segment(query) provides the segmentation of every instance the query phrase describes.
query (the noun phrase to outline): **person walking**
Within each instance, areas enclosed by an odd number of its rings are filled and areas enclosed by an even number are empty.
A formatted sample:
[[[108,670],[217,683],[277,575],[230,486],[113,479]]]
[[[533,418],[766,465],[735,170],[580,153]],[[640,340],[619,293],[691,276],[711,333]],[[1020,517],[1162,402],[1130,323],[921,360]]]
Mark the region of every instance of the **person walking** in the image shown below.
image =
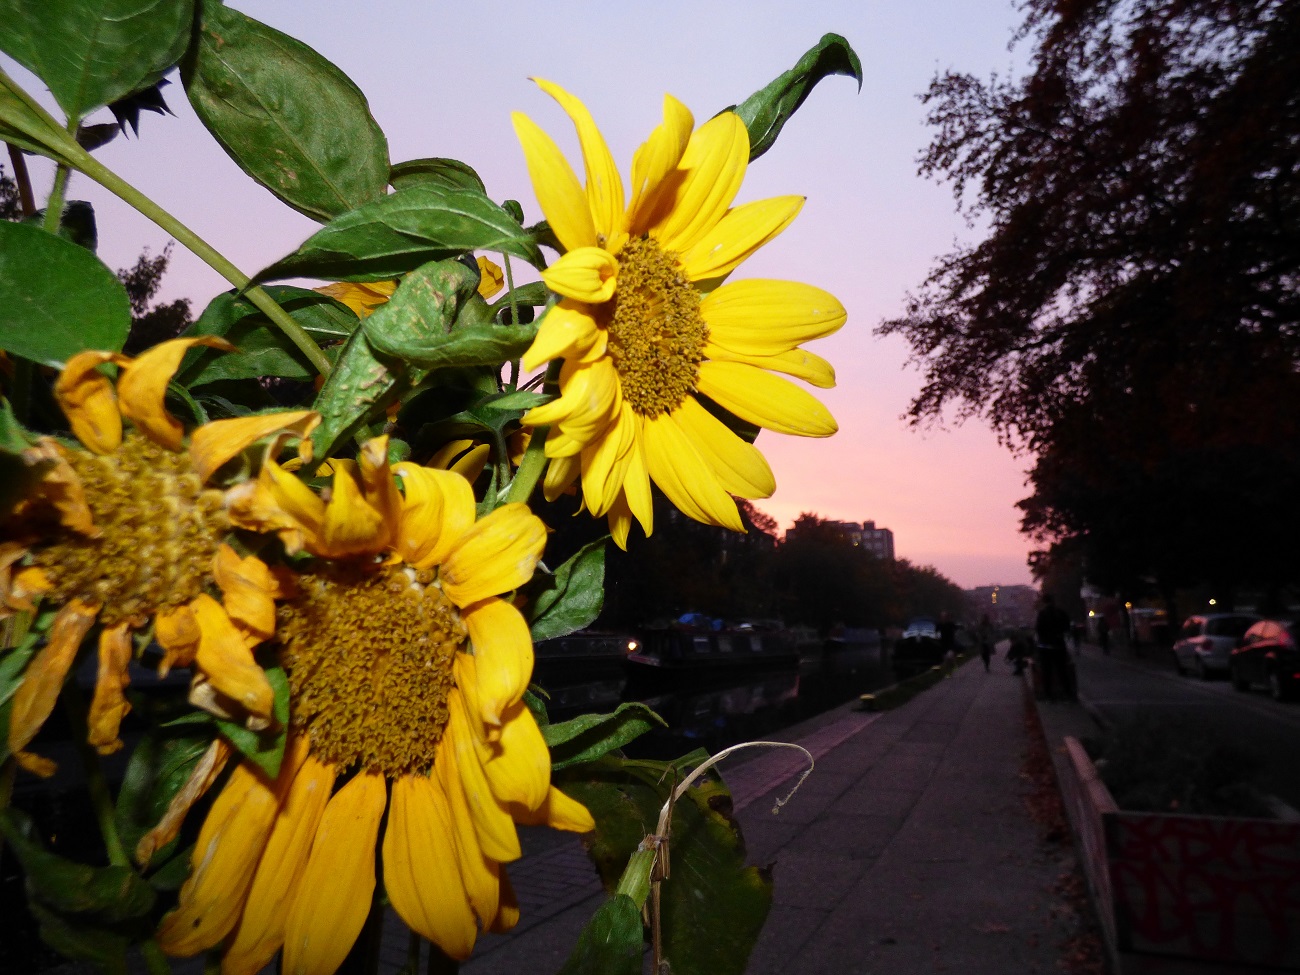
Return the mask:
[[[956,626],[947,611],[941,613],[938,625],[939,646],[942,656],[942,665],[945,677],[951,677],[955,671],[956,661]]]
[[[1066,640],[1071,624],[1068,614],[1057,606],[1051,593],[1043,593],[1042,606],[1036,618],[1035,628],[1038,654],[1042,670],[1042,692],[1046,700],[1055,700],[1058,690],[1062,699],[1070,699],[1068,671],[1070,661]]]
[[[1107,617],[1103,614],[1097,617],[1096,628],[1097,642],[1104,655],[1109,655],[1110,651],[1110,628]]]
[[[977,637],[980,655],[986,673],[990,673],[990,664],[993,648],[993,626],[989,616],[984,613],[977,627]]]

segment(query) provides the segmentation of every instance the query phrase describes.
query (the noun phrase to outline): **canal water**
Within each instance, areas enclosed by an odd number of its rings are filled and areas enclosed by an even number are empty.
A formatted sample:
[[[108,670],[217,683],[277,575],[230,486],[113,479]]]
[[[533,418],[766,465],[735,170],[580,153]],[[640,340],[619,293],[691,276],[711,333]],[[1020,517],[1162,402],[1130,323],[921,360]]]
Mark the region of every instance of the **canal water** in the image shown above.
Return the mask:
[[[679,672],[647,683],[621,666],[600,668],[585,679],[575,679],[572,671],[550,670],[544,657],[539,656],[534,681],[548,693],[547,707],[552,721],[561,721],[586,712],[609,712],[625,701],[642,701],[666,720],[667,728],[655,728],[625,749],[633,757],[671,759],[701,747],[712,753],[742,741],[780,737],[781,730],[896,681],[879,643],[803,647],[799,659],[779,668],[710,674]]]

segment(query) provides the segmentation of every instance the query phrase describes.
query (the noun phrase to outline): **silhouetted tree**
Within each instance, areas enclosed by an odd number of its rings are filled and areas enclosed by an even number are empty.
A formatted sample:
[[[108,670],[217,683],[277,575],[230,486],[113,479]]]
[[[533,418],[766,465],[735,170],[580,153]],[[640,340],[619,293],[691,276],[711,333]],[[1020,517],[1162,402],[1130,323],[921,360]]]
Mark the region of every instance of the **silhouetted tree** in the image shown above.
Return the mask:
[[[132,324],[124,349],[127,354],[135,355],[149,347],[179,335],[191,322],[191,305],[189,299],[183,298],[159,305],[153,301],[161,287],[163,277],[169,265],[172,246],[170,241],[159,255],[151,256],[147,247],[131,268],[119,269],[117,275],[127,290],[132,312]]]

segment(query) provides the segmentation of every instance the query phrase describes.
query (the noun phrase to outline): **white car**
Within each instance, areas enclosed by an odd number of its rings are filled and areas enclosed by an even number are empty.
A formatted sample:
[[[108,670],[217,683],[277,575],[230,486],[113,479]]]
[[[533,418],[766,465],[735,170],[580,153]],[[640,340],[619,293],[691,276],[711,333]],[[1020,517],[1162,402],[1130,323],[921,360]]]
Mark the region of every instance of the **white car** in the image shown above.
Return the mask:
[[[1194,614],[1185,620],[1173,646],[1174,664],[1178,674],[1191,673],[1205,680],[1212,673],[1228,674],[1232,649],[1250,626],[1260,619],[1257,615],[1242,613]]]

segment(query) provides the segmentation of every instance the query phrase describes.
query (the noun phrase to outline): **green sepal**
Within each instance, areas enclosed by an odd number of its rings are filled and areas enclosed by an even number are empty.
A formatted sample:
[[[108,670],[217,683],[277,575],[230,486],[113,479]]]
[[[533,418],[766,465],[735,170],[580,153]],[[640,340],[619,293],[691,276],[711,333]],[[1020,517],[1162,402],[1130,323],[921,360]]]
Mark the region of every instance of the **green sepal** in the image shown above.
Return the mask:
[[[0,349],[57,369],[75,353],[88,349],[121,350],[131,323],[130,301],[122,283],[92,252],[35,226],[0,221]]]
[[[387,141],[371,114],[365,95],[340,69],[307,45],[214,0],[203,0],[201,26],[182,73],[186,93],[198,117],[221,146],[246,173],[295,210],[321,222],[384,197],[389,173]]]
[[[486,186],[475,170],[466,163],[454,159],[434,157],[411,160],[395,164],[390,168],[389,185],[398,190],[420,185],[433,184],[451,188],[470,189],[486,195]]]
[[[286,746],[289,721],[289,678],[281,667],[271,667],[264,672],[274,692],[273,715],[275,723],[271,729],[265,732],[250,731],[241,722],[219,718],[213,719],[218,729],[243,756],[254,763],[273,781],[278,775]]]
[[[671,873],[660,885],[661,922],[665,960],[676,975],[741,975],[772,903],[772,883],[766,872],[745,864],[744,844],[738,824],[731,815],[731,796],[720,782],[710,781],[689,789],[674,807],[669,837]],[[645,836],[656,831],[659,810],[678,780],[683,763],[632,761],[608,755],[596,762],[568,769],[556,776],[556,785],[591,811],[597,827],[587,848],[607,888],[613,891]]]
[[[195,726],[192,734],[177,733],[178,729],[161,729],[140,739],[128,761],[116,802],[115,813],[119,834],[126,849],[134,850],[142,837],[159,822],[171,801],[189,778],[194,768],[211,743],[213,737],[211,724]],[[163,862],[173,851],[176,840],[155,852],[154,859]]]
[[[194,0],[59,0],[0,0],[0,22],[6,25],[0,35],[0,48],[39,77],[47,86],[69,119],[77,122],[96,109],[156,82],[185,53],[193,18]]]
[[[131,867],[115,865],[95,867],[69,860],[47,850],[36,837],[31,820],[20,810],[9,808],[0,813],[0,831],[22,866],[32,895],[50,909],[61,914],[87,915],[89,921],[109,924],[144,916],[152,909],[156,896],[152,889]]]
[[[605,714],[584,714],[568,721],[548,725],[542,728],[543,736],[552,754],[552,767],[553,771],[596,760],[613,751],[619,749],[656,727],[667,727],[667,723],[655,712],[641,702],[626,702],[619,705],[614,712]]]
[[[225,338],[237,347],[235,354],[200,346],[190,351],[177,375],[177,381],[185,387],[192,388],[219,381],[275,376],[299,380],[311,380],[317,373],[302,351],[245,296],[231,290],[215,297],[184,335],[213,335]],[[265,289],[269,296],[313,338],[331,361],[338,355],[338,348],[357,328],[360,320],[347,306],[315,291],[291,286],[270,286]]]
[[[603,606],[606,536],[585,545],[551,574],[536,574],[530,590],[527,617],[534,642],[566,635],[590,625],[598,616]]]
[[[844,37],[828,32],[794,66],[740,104],[725,110],[735,112],[745,124],[750,138],[750,161],[757,159],[774,144],[784,125],[800,107],[818,82],[832,75],[845,75],[857,79],[859,91],[864,80],[860,59]]]
[[[515,221],[481,191],[424,183],[403,189],[337,217],[312,236],[293,253],[255,275],[254,283],[291,277],[309,277],[329,280],[358,282],[398,277],[430,262],[452,258],[476,250],[505,252],[521,258],[538,267],[544,266],[536,241]]]
[[[631,898],[624,894],[618,894],[603,903],[596,911],[580,933],[573,949],[558,975],[641,975],[643,960],[643,927],[641,910]]]

